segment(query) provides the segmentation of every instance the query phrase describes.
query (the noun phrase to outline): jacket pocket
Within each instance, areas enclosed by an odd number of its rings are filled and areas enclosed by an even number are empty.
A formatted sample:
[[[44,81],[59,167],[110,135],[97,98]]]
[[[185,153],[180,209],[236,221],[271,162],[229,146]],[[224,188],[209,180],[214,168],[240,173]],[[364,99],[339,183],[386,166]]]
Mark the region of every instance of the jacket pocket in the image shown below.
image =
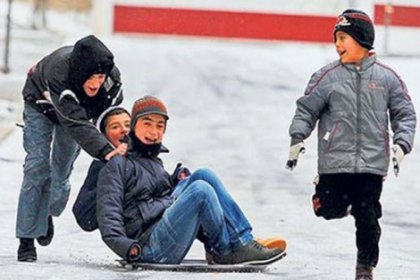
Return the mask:
[[[335,137],[339,127],[339,123],[340,122],[336,121],[333,126],[331,130],[326,132],[323,137],[322,139],[325,144],[324,145],[324,152],[328,152],[330,149],[335,139]]]

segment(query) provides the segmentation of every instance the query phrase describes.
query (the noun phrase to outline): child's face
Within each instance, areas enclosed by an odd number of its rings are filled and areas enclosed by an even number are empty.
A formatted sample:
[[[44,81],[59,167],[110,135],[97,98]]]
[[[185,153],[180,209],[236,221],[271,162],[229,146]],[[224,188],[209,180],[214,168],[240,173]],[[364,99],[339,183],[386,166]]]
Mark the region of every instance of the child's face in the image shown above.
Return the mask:
[[[124,138],[123,137],[129,133],[130,127],[130,123],[131,119],[129,115],[125,113],[110,116],[106,119],[105,134],[106,138],[116,147],[120,145],[121,144],[120,140]]]
[[[83,85],[83,89],[87,96],[92,97],[96,96],[104,82],[105,82],[106,76],[105,74],[92,74],[94,75],[90,76],[88,80],[87,79]]]
[[[364,48],[348,34],[339,30],[335,35],[335,42],[336,50],[343,64],[344,63],[350,63],[359,65],[362,59],[368,56],[368,50]]]
[[[162,115],[156,114],[152,114],[141,117],[137,121],[135,127],[135,136],[145,144],[149,145],[154,144],[161,143],[164,135],[166,124],[166,119]]]

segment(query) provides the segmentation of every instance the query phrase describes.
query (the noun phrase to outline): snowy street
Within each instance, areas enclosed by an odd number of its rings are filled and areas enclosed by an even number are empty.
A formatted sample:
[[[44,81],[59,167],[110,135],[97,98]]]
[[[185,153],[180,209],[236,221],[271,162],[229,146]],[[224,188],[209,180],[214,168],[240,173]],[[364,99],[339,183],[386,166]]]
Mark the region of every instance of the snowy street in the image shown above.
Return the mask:
[[[241,206],[251,222],[256,237],[282,236],[288,240],[287,257],[269,267],[267,273],[245,274],[204,274],[123,270],[113,261],[118,257],[102,242],[98,231],[91,233],[83,232],[76,224],[71,208],[86,175],[91,159],[86,153],[80,154],[71,177],[72,187],[70,200],[62,216],[54,220],[55,235],[50,247],[37,246],[38,261],[34,263],[21,263],[16,261],[18,241],[15,237],[15,219],[25,153],[22,146],[22,129],[14,126],[21,113],[20,95],[11,101],[0,96],[0,116],[11,132],[0,143],[0,214],[0,278],[6,280],[99,279],[103,280],[160,279],[276,279],[353,279],[356,256],[353,217],[328,222],[313,215],[310,199],[313,193],[312,181],[316,174],[316,132],[306,142],[306,154],[301,156],[296,169],[292,172],[285,169],[289,148],[288,128],[295,109],[295,100],[301,96],[312,73],[327,63],[338,58],[332,45],[226,40],[131,37],[118,35],[101,38],[114,53],[116,65],[121,69],[125,97],[124,106],[130,110],[134,100],[146,94],[152,94],[162,99],[168,106],[170,118],[164,142],[171,152],[161,156],[168,171],[172,171],[179,160],[192,170],[201,167],[209,167],[219,174]],[[420,241],[420,183],[416,171],[420,166],[420,138],[418,135],[413,153],[405,158],[398,178],[390,171],[382,193],[383,216],[380,221],[382,228],[379,265],[374,272],[375,279],[388,280],[400,279],[411,280],[419,279]],[[22,33],[14,45],[15,72],[10,75],[16,88],[23,86],[26,71],[35,61],[28,61],[28,57],[39,58],[58,47],[57,41],[31,49],[28,31]],[[419,115],[420,111],[420,81],[418,73],[420,57],[382,57],[378,58],[393,68],[406,83]],[[55,35],[54,40],[68,44],[87,34],[77,31]],[[204,259],[204,248],[196,242],[187,257]],[[0,73],[0,91],[4,90],[8,76]]]

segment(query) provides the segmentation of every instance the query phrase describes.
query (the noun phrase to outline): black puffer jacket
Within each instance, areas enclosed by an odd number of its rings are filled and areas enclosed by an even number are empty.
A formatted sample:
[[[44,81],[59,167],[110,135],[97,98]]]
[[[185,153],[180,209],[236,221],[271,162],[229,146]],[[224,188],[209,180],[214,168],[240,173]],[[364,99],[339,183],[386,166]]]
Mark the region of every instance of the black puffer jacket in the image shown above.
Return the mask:
[[[60,48],[44,58],[29,70],[23,93],[24,100],[54,121],[62,125],[84,150],[94,157],[101,159],[113,149],[106,139],[95,127],[90,120],[95,120],[105,110],[111,106],[120,104],[123,100],[119,70],[114,64],[112,54],[106,46],[94,36],[88,36],[78,41],[74,46],[68,46]],[[107,74],[107,78],[96,97],[88,97],[84,92],[82,87],[84,82],[93,74],[98,72]]]
[[[97,188],[97,219],[102,238],[107,245],[116,253],[126,260],[129,249],[132,245],[139,242],[141,244],[149,238],[151,226],[160,219],[164,212],[173,202],[171,195],[173,188],[170,181],[170,175],[166,172],[160,159],[155,156],[144,156],[135,152],[126,157],[116,156],[109,161],[101,171],[99,176]]]

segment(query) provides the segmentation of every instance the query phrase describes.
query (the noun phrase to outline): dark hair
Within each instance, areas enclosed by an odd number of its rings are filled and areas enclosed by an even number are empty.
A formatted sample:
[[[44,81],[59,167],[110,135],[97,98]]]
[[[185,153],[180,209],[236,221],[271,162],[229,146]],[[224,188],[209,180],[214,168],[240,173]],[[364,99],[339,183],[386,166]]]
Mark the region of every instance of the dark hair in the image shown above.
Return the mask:
[[[105,133],[105,130],[109,117],[122,114],[126,114],[131,117],[130,113],[125,109],[121,107],[111,107],[107,109],[109,110],[104,111],[98,119],[97,122],[97,126],[101,133]]]

